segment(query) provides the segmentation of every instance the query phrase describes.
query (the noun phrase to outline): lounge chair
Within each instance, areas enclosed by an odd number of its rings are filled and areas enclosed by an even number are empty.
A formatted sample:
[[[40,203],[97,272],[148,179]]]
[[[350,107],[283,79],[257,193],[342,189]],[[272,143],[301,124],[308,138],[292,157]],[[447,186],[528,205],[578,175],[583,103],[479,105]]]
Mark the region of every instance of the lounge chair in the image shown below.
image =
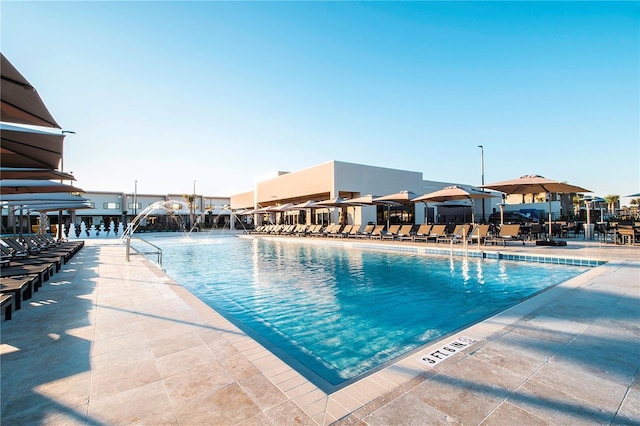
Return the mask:
[[[375,227],[375,225],[371,224],[367,224],[369,225],[366,225],[363,231],[356,236],[359,238],[368,238],[371,234]]]
[[[397,236],[400,229],[401,225],[397,224],[398,225],[390,225],[388,230],[383,234],[381,235],[381,239],[385,240],[387,239],[391,240],[395,240]]]
[[[385,225],[376,225],[370,235],[369,238],[376,239],[381,239],[385,228]]]
[[[412,229],[413,229],[413,225],[409,224],[407,225],[402,225],[400,229],[397,234],[397,239],[401,240],[410,240],[414,237],[411,233]]]
[[[5,320],[11,320],[12,316],[13,306],[14,302],[13,301],[13,295],[10,293],[0,293],[0,310]]]
[[[0,292],[5,293],[9,293],[13,295],[15,311],[21,309],[22,302],[31,298],[37,289],[35,283],[39,277],[35,275],[26,275],[28,276],[12,277],[8,277],[0,278]]]
[[[446,225],[444,224],[435,224],[437,225],[433,225],[428,236],[426,238],[427,243],[431,240],[437,243],[437,239],[442,236],[446,235]]]
[[[486,239],[491,237],[490,233],[491,225],[489,224],[483,224],[481,225],[476,225],[473,229],[469,236],[469,241],[472,243],[477,243],[479,238],[481,245]]]
[[[431,230],[433,226],[432,224],[421,224],[412,239],[412,241],[424,241],[426,242]]]
[[[360,232],[361,228],[361,225],[359,224],[353,224],[351,230],[347,235],[348,238],[353,238],[357,237]]]
[[[469,224],[461,224],[456,226],[452,232],[436,238],[436,242],[438,243],[440,242],[461,243],[469,232],[471,225]]]
[[[520,234],[520,224],[502,224],[498,236],[484,240],[486,244],[490,243],[494,244],[498,242],[502,242],[505,247],[507,242],[516,241],[521,241],[524,246],[525,242],[524,239]]]

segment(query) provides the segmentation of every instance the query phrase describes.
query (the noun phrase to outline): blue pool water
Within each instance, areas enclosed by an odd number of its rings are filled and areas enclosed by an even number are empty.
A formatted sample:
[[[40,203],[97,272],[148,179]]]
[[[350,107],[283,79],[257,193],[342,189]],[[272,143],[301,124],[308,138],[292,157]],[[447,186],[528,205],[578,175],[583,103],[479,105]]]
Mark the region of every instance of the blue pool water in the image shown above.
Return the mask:
[[[420,255],[261,239],[247,239],[230,236],[180,238],[173,236],[150,240],[163,249],[163,265],[170,276],[279,356],[315,384],[326,391],[333,390],[411,350],[497,313],[540,291],[563,282],[583,272],[589,268],[487,259]]]

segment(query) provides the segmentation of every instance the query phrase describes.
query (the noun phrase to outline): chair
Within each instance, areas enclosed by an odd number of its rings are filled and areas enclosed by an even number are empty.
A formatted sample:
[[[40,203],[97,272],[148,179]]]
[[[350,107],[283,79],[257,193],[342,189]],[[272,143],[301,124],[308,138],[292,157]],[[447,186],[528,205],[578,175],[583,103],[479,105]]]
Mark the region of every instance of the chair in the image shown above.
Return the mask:
[[[502,242],[503,246],[506,246],[506,243],[510,241],[522,241],[523,246],[525,243],[524,238],[520,234],[520,224],[503,224],[500,229],[498,236],[485,240],[485,243],[490,243],[494,244],[498,242],[498,241]]]
[[[376,239],[381,239],[385,228],[385,225],[376,225],[370,235],[369,238]]]
[[[412,239],[412,241],[427,241],[427,238],[433,226],[432,224],[421,224]]]
[[[395,240],[398,235],[401,225],[397,224],[393,224],[395,225],[390,225],[390,226],[386,233],[385,233],[381,235],[381,239],[384,240],[388,239],[391,240]]]
[[[13,295],[10,293],[0,293],[0,310],[5,320],[11,320],[12,316],[13,306]]]
[[[360,232],[361,226],[360,224],[353,224],[352,227],[351,231],[346,235],[346,237],[351,238],[356,238]]]
[[[446,225],[444,224],[435,224],[437,225],[433,225],[428,236],[426,238],[426,242],[428,242],[432,239],[436,243],[438,238],[444,235],[446,235]]]
[[[456,225],[454,229],[451,233],[440,236],[436,238],[436,243],[443,242],[452,242],[450,243],[459,242],[463,242],[463,233],[468,233],[471,225],[467,224],[459,224],[461,225]]]
[[[371,224],[367,224],[369,225],[366,225],[363,231],[356,236],[359,238],[368,238],[371,234],[375,227],[375,225]]]
[[[414,237],[411,233],[412,229],[413,229],[413,225],[409,224],[405,225],[402,225],[400,229],[397,234],[397,238],[402,241],[403,240],[410,240]]]
[[[0,291],[3,293],[9,293],[13,295],[15,311],[21,309],[22,301],[29,300],[37,289],[36,283],[38,279],[38,275],[26,275],[28,276],[10,277],[6,277],[0,278]]]
[[[490,232],[491,226],[490,224],[482,224],[474,227],[472,231],[469,235],[470,243],[478,243],[483,244],[487,238],[490,238],[491,236]]]

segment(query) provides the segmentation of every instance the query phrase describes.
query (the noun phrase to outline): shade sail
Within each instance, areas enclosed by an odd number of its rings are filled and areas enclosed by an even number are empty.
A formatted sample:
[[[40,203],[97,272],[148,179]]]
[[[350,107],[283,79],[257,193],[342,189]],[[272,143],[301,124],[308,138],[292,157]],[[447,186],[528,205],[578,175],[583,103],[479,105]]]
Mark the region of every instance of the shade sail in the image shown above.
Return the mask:
[[[0,182],[0,194],[23,194],[64,192],[68,193],[73,192],[84,192],[82,189],[69,185],[58,182],[47,180],[33,180],[11,179],[2,179]]]
[[[0,95],[1,104],[0,113],[0,120],[8,122],[49,127],[61,128],[50,113],[36,90],[9,61],[3,54],[1,54],[0,73],[1,78]]]
[[[61,134],[56,134],[29,129],[13,130],[3,127],[0,131],[1,142],[0,145],[0,167],[58,169],[62,157],[64,136]]]
[[[75,180],[75,178],[72,174],[50,169],[34,168],[24,168],[0,167],[0,179],[19,179],[42,180],[56,179],[63,180]]]

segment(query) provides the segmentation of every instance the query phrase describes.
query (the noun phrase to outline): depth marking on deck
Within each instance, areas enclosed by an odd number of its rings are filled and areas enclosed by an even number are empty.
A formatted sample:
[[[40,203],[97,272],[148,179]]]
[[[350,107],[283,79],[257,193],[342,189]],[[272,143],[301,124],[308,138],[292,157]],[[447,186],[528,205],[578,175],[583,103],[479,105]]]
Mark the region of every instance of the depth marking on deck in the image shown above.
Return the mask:
[[[450,357],[452,355],[462,350],[467,348],[476,343],[476,340],[462,336],[426,354],[419,357],[418,361],[430,366],[434,366]]]

